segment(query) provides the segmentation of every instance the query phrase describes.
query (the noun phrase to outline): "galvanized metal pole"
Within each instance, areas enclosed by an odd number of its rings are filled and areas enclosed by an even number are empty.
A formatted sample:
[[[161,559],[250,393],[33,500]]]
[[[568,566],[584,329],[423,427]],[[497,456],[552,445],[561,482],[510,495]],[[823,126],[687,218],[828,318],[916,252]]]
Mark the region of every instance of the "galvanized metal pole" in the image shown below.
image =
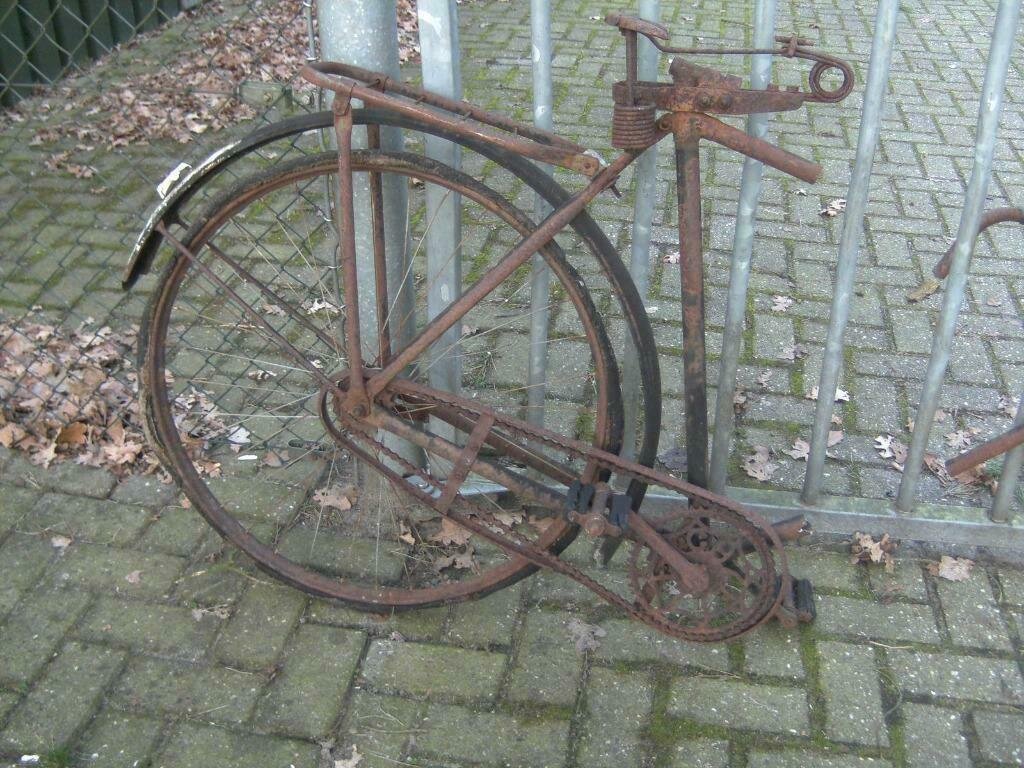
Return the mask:
[[[532,260],[530,314],[530,341],[528,366],[527,410],[526,419],[529,423],[540,426],[544,424],[548,355],[548,341],[550,314],[550,271],[540,254],[535,254]],[[533,87],[533,112],[535,126],[551,131],[553,125],[552,49],[551,34],[550,0],[531,0],[531,52]],[[535,221],[542,221],[551,209],[538,194],[535,199]],[[541,165],[543,171],[550,173],[550,166]]]
[[[396,9],[395,0],[318,0],[318,20],[321,56],[326,60],[337,60],[385,73],[395,78],[399,77]],[[411,331],[412,309],[411,275],[407,276],[407,189],[403,180],[385,177],[382,181],[389,302],[394,304],[391,326],[394,346],[399,348],[404,337]],[[355,206],[361,327],[365,355],[371,360],[377,355],[377,323],[370,204],[369,183],[365,173],[355,178]],[[381,148],[399,152],[403,146],[401,132],[397,129],[381,129]],[[365,138],[358,129],[353,141],[354,146],[366,146]]]
[[[1013,448],[1005,455],[1003,467],[996,494],[993,503],[990,516],[994,522],[1007,523],[1011,521],[1010,507],[1015,495],[1020,471],[1024,461],[1024,443]],[[1024,393],[1018,403],[1014,426],[1024,424]]]
[[[880,0],[876,14],[871,56],[861,115],[861,122],[854,166],[848,190],[836,272],[836,280],[820,377],[811,444],[802,495],[803,503],[812,504],[818,500],[823,482],[825,453],[843,357],[843,339],[849,316],[869,188],[870,173],[876,148],[887,86],[899,4],[897,0]]]
[[[710,489],[719,493],[724,492],[734,421],[733,396],[743,337],[757,207],[761,188],[763,163],[747,156],[743,167],[732,254],[723,341],[719,370],[709,482]],[[754,48],[771,48],[774,41],[776,0],[758,0],[755,8],[753,42]],[[753,55],[751,63],[751,88],[762,90],[771,82],[771,55]],[[766,138],[770,114],[751,114],[747,120],[747,134],[760,139]]]
[[[896,510],[909,511],[912,507],[926,447],[950,355],[956,322],[965,290],[969,264],[985,202],[1010,56],[1019,21],[1021,0],[1001,0],[998,7],[985,77],[981,93],[973,167],[966,194],[949,273],[946,282],[942,306],[915,421],[915,427],[896,502]]]
[[[399,79],[397,20],[395,0],[318,0],[317,9],[321,56],[326,60],[338,60],[381,72]],[[405,180],[384,176],[382,180],[384,232],[392,349],[400,349],[414,330],[412,275],[408,268],[408,195]],[[365,347],[363,353],[370,361],[378,354],[378,337],[369,179],[365,173],[354,178],[354,206],[356,233],[357,263],[360,298],[360,328]],[[422,451],[386,433],[385,442],[413,463],[422,463]],[[380,131],[381,149],[399,151],[404,147],[400,130],[388,128]],[[361,130],[353,138],[354,146],[365,146],[366,140]]]
[[[426,219],[430,223],[426,235],[427,271],[427,313],[430,318],[436,317],[461,294],[461,197],[434,185],[426,184]],[[419,0],[417,5],[423,84],[425,89],[459,100],[462,95],[459,55],[459,41],[456,0]],[[458,323],[431,347],[429,377],[431,386],[447,392],[458,392],[461,382],[461,351],[459,347],[461,329]],[[461,155],[457,145],[430,135],[424,135],[425,155],[456,169],[460,167]],[[431,430],[448,439],[454,439],[454,429],[443,421],[432,419]]]
[[[646,300],[649,288],[650,245],[656,194],[658,144],[647,150],[634,164],[634,210],[631,236],[630,273],[642,299]],[[631,337],[627,336],[623,355],[622,378],[624,425],[623,444],[620,455],[631,459],[635,457],[640,403],[642,395],[637,351]],[[650,81],[657,80],[659,53],[649,41],[641,36],[638,43],[638,79]],[[641,18],[654,22],[660,21],[660,0],[640,0],[637,13]]]

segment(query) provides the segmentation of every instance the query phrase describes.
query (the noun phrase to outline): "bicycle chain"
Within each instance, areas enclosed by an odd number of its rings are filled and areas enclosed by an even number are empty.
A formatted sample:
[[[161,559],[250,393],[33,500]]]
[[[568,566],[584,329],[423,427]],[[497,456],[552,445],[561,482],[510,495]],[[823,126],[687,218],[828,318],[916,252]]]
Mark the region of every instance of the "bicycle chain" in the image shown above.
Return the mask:
[[[674,637],[691,641],[696,638],[683,627],[666,620],[653,610],[647,610],[615,593],[575,566],[533,543],[497,519],[485,506],[459,494],[460,501],[474,510],[477,519],[452,508],[442,515],[504,549],[515,553],[534,564],[571,578],[632,617]],[[624,474],[650,482],[657,482],[656,473],[650,470],[651,477],[639,474],[616,457],[593,457],[564,437],[551,432],[520,429],[506,417],[492,411],[495,418],[495,426],[533,442],[542,442],[565,452],[569,457],[611,465]],[[483,412],[470,402],[419,386],[407,380],[393,382],[400,395],[410,390],[416,399],[445,406],[460,412],[480,416]],[[719,636],[707,629],[701,631],[700,639],[707,641],[727,640],[746,633],[773,615],[781,600],[781,589],[769,600],[765,600],[746,622],[741,622],[730,633]],[[439,492],[443,490],[444,484],[350,422],[362,439],[412,475],[422,478]],[[781,556],[780,570],[785,574],[785,557],[779,540],[771,529],[755,515],[728,503],[721,505],[745,518],[766,537]],[[704,510],[721,504],[713,495],[694,486],[691,496],[698,497]],[[387,475],[394,472],[361,449],[355,449],[364,459],[371,462]],[[405,491],[413,492],[406,484]],[[422,500],[428,503],[432,498]]]

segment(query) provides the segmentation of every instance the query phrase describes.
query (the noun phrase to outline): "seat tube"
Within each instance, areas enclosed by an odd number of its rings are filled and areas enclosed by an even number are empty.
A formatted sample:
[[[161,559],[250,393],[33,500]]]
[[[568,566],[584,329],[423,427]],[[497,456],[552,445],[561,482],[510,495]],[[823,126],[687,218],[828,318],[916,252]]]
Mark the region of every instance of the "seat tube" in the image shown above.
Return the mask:
[[[674,130],[679,231],[683,337],[683,379],[684,389],[687,475],[688,481],[703,488],[708,486],[708,432],[706,376],[705,324],[699,140],[698,117],[678,113]]]
[[[352,167],[351,161],[353,121],[350,99],[344,98],[339,94],[333,104],[338,151],[338,196],[337,209],[339,248],[344,285],[345,341],[348,354],[349,375],[349,393],[345,404],[358,418],[369,414],[369,405],[364,382],[358,295],[358,280],[356,254]]]

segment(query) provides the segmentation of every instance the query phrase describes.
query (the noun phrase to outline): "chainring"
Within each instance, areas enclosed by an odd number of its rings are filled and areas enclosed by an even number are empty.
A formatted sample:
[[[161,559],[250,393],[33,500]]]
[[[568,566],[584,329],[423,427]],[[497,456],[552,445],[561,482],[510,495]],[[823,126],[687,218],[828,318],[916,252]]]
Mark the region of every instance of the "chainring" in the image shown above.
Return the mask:
[[[691,561],[703,565],[708,576],[708,586],[699,592],[687,593],[678,586],[683,582],[665,560],[643,543],[634,544],[629,565],[630,579],[635,592],[636,607],[662,624],[672,627],[672,634],[694,641],[711,642],[732,639],[748,632],[770,618],[778,608],[788,576],[786,568],[777,568],[774,547],[764,527],[736,511],[699,499],[693,499],[689,507],[683,506],[651,523],[667,541]]]

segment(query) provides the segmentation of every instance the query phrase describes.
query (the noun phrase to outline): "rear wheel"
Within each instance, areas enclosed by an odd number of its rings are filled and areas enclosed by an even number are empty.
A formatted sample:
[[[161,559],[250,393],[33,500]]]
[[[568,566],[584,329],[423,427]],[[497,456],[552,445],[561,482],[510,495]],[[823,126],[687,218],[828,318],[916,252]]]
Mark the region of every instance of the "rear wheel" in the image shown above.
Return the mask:
[[[192,257],[176,254],[151,299],[140,344],[142,407],[147,430],[164,463],[196,507],[217,530],[269,572],[305,590],[369,609],[412,607],[459,600],[488,593],[534,572],[535,566],[445,519],[409,494],[394,493],[395,476],[416,476],[427,486],[452,472],[451,461],[417,451],[387,435],[370,438],[370,455],[358,456],[351,443],[332,437],[338,426],[323,381],[343,386],[349,375],[332,189],[336,189],[336,155],[307,156],[243,181],[213,202],[181,240]],[[535,226],[529,218],[488,187],[448,167],[411,154],[362,151],[352,153],[356,187],[367,187],[371,174],[380,175],[392,204],[399,189],[408,199],[407,266],[390,290],[386,310],[393,354],[426,322],[426,298],[433,286],[426,272],[423,240],[435,222],[427,201],[461,196],[461,233],[449,258],[466,260],[463,290]],[[584,283],[566,257],[586,244],[570,232],[541,252],[555,279],[548,341],[554,376],[546,384],[545,408],[549,429],[616,451],[623,431],[618,376],[605,328]],[[439,342],[408,370],[408,380],[437,388],[432,371],[454,358],[454,389],[500,414],[523,417],[527,399],[526,362],[529,349],[529,268],[526,264],[465,316],[453,344]],[[576,528],[560,518],[539,516],[512,493],[470,476],[463,491],[519,535],[550,551],[561,551],[575,535]],[[392,412],[420,431],[443,433],[459,444],[473,425],[417,414],[407,399]],[[381,365],[387,358],[363,325],[365,363]],[[371,271],[359,275],[360,311],[370,306]],[[599,478],[594,465],[567,466],[587,483]]]

